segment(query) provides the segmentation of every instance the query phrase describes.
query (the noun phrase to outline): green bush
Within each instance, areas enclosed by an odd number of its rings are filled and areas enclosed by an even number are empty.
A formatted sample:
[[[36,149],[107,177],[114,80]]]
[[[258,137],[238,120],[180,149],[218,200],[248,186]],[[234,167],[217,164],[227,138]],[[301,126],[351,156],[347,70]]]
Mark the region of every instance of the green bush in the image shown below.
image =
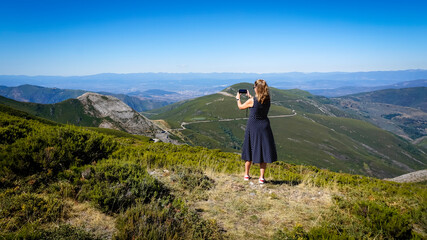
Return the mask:
[[[177,174],[173,175],[172,180],[178,182],[182,187],[184,189],[191,191],[203,190],[207,190],[211,189],[214,185],[214,181],[205,175],[202,170],[178,166],[176,166],[171,169]]]
[[[103,211],[109,213],[117,213],[133,205],[137,200],[145,203],[150,201],[153,198],[159,198],[169,195],[169,190],[163,186],[163,184],[150,176],[144,168],[135,163],[121,162],[117,160],[101,161],[95,166],[80,168],[90,172],[85,179],[78,180],[78,183],[81,187],[77,196],[79,201],[87,200],[92,202]],[[74,177],[79,179],[81,174],[79,173]]]
[[[400,213],[397,209],[390,207],[383,203],[376,201],[377,202],[363,200],[355,203],[352,209],[352,213],[357,216],[360,220],[371,232],[367,232],[366,234],[372,236],[372,237],[380,235],[388,239],[394,238],[395,239],[409,239],[412,234],[412,224],[410,218],[407,214]]]
[[[89,233],[82,229],[66,224],[62,224],[59,226],[51,229],[39,231],[40,238],[38,239],[53,240],[73,240],[77,239],[82,240],[95,240],[100,239],[93,235],[94,234]]]
[[[18,139],[13,143],[0,148],[0,168],[10,171],[19,176],[27,176],[36,173],[43,172],[47,173],[49,177],[54,176],[59,172],[69,168],[72,165],[80,166],[86,164],[106,158],[116,149],[117,143],[110,137],[94,133],[90,131],[80,130],[75,127],[70,126],[53,128],[40,126],[37,130],[32,131],[27,137]]]
[[[0,213],[0,231],[15,231],[27,224],[33,224],[37,225],[49,222],[56,222],[65,216],[63,201],[53,196],[42,196],[32,193],[28,193],[16,194],[13,189],[8,189],[0,194],[0,204],[1,208]]]
[[[129,209],[124,213],[120,215],[117,221],[117,231],[114,239],[222,239],[224,238],[221,230],[215,222],[203,220],[195,213],[186,208],[184,203],[177,199],[172,201],[167,199],[154,201],[149,204],[139,204]]]

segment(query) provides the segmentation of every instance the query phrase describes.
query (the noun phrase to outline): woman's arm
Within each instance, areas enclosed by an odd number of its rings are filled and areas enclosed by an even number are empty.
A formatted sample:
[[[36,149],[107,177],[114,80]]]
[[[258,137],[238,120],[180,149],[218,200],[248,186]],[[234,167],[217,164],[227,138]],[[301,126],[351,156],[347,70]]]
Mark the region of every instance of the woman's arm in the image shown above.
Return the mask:
[[[237,93],[236,96],[237,104],[238,108],[242,110],[248,108],[253,107],[254,102],[252,97],[250,97],[247,101],[242,104],[240,100],[240,93]],[[248,92],[247,94],[249,94]]]

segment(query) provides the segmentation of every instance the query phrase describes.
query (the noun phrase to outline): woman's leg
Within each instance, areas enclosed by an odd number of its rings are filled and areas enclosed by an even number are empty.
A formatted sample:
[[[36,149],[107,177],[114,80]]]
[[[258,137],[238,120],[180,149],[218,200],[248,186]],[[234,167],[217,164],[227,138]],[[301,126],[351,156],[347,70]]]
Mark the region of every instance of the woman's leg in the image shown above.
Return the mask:
[[[245,175],[248,176],[249,176],[249,175],[251,164],[253,162],[249,161],[245,161]]]
[[[264,179],[264,175],[266,167],[267,167],[267,163],[263,162],[264,163],[260,163],[260,178],[263,179]]]

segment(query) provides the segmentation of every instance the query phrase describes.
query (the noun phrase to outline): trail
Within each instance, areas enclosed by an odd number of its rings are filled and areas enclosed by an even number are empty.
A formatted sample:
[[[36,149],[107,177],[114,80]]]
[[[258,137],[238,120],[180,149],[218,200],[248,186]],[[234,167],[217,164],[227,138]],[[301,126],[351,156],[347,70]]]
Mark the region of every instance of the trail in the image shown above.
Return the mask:
[[[237,118],[229,119],[211,120],[196,121],[190,122],[182,122],[181,124],[181,128],[172,129],[170,130],[181,131],[186,129],[186,127],[184,126],[191,124],[203,123],[220,122],[225,122],[243,120],[247,120],[248,118],[246,117],[244,118]],[[293,114],[285,115],[268,116],[268,118],[279,118],[292,117],[297,115],[298,114],[294,111],[296,110],[292,110]]]

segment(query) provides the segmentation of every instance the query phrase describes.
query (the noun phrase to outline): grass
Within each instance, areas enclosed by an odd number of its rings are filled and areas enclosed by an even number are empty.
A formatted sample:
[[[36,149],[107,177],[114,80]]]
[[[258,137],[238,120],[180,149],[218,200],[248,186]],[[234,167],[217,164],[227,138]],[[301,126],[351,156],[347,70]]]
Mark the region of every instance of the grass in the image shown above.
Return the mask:
[[[215,183],[215,187],[207,190],[197,196],[192,193],[183,191],[182,187],[176,186],[173,181],[174,173],[170,174],[158,174],[159,179],[166,184],[174,189],[174,193],[180,194],[191,203],[191,207],[195,209],[206,219],[214,219],[226,231],[227,235],[230,239],[240,239],[244,238],[255,239],[270,239],[278,229],[291,228],[296,224],[303,224],[307,230],[317,225],[320,217],[328,211],[332,204],[332,191],[313,186],[308,186],[304,184],[294,185],[294,186],[273,181],[264,185],[258,185],[257,179],[246,182],[242,182],[242,175],[233,175],[209,172],[205,175]]]
[[[266,174],[267,184],[259,186],[254,178],[251,183],[242,181],[244,165],[237,154],[199,147],[146,142],[135,139],[117,138],[82,128],[70,126],[52,126],[40,122],[0,113],[0,128],[10,130],[1,132],[3,141],[0,145],[0,207],[0,238],[11,239],[97,239],[101,238],[130,239],[239,239],[243,236],[250,239],[323,239],[327,238],[346,239],[421,239],[427,237],[427,190],[425,183],[401,184],[358,175],[331,172],[314,167],[278,162],[269,165]],[[25,154],[25,160],[37,167],[29,169],[19,163],[21,154]],[[256,165],[251,169],[251,175],[257,177],[259,169]],[[55,159],[51,157],[52,151],[59,153]]]

